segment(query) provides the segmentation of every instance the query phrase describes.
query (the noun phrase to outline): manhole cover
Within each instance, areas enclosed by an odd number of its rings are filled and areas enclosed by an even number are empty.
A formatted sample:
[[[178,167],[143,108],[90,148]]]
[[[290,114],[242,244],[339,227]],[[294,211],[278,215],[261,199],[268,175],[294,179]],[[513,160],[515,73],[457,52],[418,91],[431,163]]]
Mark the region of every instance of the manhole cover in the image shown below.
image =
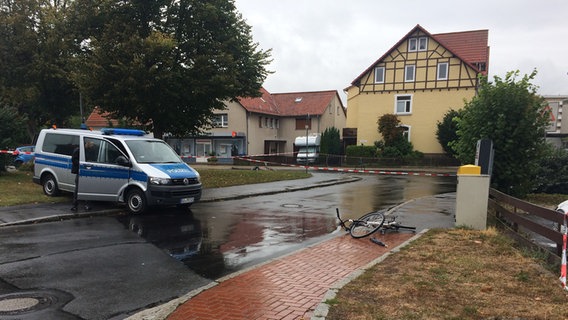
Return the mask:
[[[289,208],[300,208],[303,206],[299,204],[285,204],[281,206],[284,206],[282,207]]]
[[[39,310],[49,306],[55,301],[57,300],[56,298],[51,296],[43,295],[36,293],[17,293],[15,294],[11,294],[0,296],[0,315],[16,315]]]

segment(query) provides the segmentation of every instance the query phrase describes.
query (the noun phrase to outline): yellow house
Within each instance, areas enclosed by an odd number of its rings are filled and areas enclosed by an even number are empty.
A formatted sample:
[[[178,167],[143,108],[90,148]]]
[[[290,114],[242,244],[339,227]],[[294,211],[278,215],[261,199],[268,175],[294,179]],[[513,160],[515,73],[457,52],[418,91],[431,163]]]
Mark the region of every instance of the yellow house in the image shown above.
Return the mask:
[[[418,24],[388,51],[358,76],[347,89],[347,113],[346,128],[357,128],[357,144],[373,145],[376,140],[383,140],[378,131],[377,121],[383,114],[396,114],[405,130],[405,133],[415,149],[426,154],[441,154],[443,150],[436,137],[437,122],[442,120],[445,113],[451,109],[459,110],[475,95],[478,84],[478,76],[487,72],[489,55],[488,38],[488,30],[483,30],[435,34],[431,34]]]

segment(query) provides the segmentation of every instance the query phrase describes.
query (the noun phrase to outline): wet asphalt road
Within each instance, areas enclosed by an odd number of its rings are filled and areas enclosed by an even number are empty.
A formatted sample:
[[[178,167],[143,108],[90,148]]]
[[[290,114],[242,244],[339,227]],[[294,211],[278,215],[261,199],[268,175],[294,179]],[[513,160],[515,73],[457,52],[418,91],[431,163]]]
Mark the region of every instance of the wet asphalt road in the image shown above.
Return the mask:
[[[455,177],[369,176],[364,177],[358,182],[294,192],[236,200],[195,204],[190,212],[166,209],[139,216],[121,215],[110,217],[96,217],[3,228],[0,237],[0,295],[15,292],[33,293],[56,301],[42,310],[16,315],[0,314],[0,318],[13,319],[121,319],[141,309],[168,301],[209,283],[220,277],[295,250],[328,237],[336,229],[335,208],[339,208],[345,218],[355,218],[366,212],[386,208],[414,198],[455,191]],[[412,216],[413,212],[405,213],[398,219],[405,224],[413,224],[420,229],[447,225],[449,220],[446,213],[432,213],[425,210],[420,218]]]

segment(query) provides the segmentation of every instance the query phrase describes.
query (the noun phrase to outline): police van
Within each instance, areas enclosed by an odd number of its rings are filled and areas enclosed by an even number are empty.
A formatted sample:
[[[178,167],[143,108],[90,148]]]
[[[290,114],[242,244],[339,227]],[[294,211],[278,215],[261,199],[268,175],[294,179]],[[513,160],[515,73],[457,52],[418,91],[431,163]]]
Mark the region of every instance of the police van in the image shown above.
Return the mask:
[[[43,186],[43,192],[49,196],[57,196],[60,191],[75,192],[75,174],[71,174],[72,156],[75,149],[79,147],[78,200],[107,201],[125,203],[132,213],[141,213],[150,206],[165,205],[189,206],[201,198],[202,186],[198,172],[183,162],[171,147],[163,140],[147,137],[143,130],[111,128],[96,131],[73,129],[52,129],[42,129],[37,140],[35,151],[35,161],[33,181]]]

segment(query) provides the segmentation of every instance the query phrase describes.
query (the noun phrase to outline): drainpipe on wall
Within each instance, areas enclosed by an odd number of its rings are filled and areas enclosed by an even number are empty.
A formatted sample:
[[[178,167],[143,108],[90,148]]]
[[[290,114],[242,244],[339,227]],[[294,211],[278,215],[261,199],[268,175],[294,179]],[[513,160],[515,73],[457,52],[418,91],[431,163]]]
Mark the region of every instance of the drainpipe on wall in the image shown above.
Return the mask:
[[[244,155],[245,154],[249,154],[249,139],[248,141],[249,133],[249,126],[250,112],[246,112],[246,119],[245,123],[246,123],[244,145],[245,150],[243,150]]]

